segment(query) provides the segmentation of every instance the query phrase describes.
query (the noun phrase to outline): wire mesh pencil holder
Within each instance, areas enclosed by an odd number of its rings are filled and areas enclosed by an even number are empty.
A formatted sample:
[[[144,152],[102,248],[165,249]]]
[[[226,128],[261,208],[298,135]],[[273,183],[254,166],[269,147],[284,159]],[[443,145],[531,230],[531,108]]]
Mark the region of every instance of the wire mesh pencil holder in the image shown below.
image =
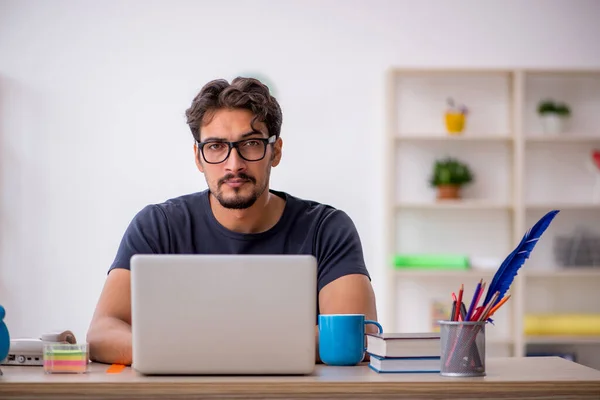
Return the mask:
[[[441,352],[441,367],[440,372],[442,376],[459,377],[474,377],[486,375],[485,362],[485,327],[486,321],[452,321],[440,320]]]

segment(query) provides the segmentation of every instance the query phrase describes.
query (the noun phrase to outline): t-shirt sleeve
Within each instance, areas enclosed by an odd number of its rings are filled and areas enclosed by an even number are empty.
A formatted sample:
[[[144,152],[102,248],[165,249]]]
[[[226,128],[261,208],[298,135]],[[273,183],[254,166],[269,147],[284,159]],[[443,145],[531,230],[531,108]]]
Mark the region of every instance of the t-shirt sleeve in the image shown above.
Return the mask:
[[[363,274],[370,278],[368,271],[365,264],[361,241],[359,235],[353,222],[349,216],[344,212],[340,210],[335,210],[326,217],[319,228],[316,239],[316,256],[318,264],[318,280],[317,285],[319,291],[329,283],[343,276],[351,274]]]
[[[130,260],[133,255],[138,254],[156,254],[167,253],[169,248],[169,233],[166,216],[163,210],[158,205],[148,205],[138,212],[132,220],[126,230],[119,245],[115,259],[109,269],[109,272],[113,269],[117,268],[130,269]]]

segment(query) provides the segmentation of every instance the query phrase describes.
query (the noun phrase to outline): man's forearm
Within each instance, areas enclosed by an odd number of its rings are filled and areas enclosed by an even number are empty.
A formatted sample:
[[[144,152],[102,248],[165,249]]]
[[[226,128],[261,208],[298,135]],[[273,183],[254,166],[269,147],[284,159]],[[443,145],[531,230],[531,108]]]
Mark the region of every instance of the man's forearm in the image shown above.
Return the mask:
[[[92,361],[100,362],[110,364],[114,363],[119,364],[131,365],[132,359],[132,339],[131,326],[123,321],[115,318],[105,317],[95,322],[89,331],[87,336],[87,340],[89,344],[90,357]]]

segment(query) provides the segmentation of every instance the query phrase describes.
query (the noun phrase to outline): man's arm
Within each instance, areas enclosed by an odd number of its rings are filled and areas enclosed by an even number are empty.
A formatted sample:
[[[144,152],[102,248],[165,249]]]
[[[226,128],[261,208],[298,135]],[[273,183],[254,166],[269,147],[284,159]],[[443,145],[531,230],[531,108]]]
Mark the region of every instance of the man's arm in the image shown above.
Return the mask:
[[[130,280],[130,271],[122,268],[112,269],[108,275],[93,316],[86,338],[90,348],[90,357],[93,361],[112,364],[113,363],[130,365],[132,361],[131,305]]]
[[[366,319],[377,321],[376,302],[370,279],[364,260],[361,242],[357,231],[353,222],[348,215],[340,210],[336,210],[327,216],[323,221],[316,239],[317,258],[319,263],[318,282],[319,293],[318,298],[320,314],[364,314]],[[376,332],[377,328],[370,324],[365,327],[367,332]],[[317,356],[317,362],[319,362],[318,351],[318,328],[316,332]]]
[[[90,348],[90,358],[94,361],[108,363],[116,363],[128,365],[132,363],[131,301],[130,259],[135,254],[145,254],[166,253],[169,235],[167,222],[163,212],[157,206],[147,206],[138,213],[130,223],[122,239],[116,256],[107,277],[88,330],[87,338]]]
[[[365,314],[365,319],[377,321],[377,314],[375,296],[369,278],[361,274],[350,274],[339,278],[326,285],[319,293],[320,314]],[[365,326],[366,332],[377,332],[377,327],[371,324]],[[321,362],[318,356],[318,328],[317,331],[317,362]],[[368,360],[368,355],[366,355],[364,360]]]

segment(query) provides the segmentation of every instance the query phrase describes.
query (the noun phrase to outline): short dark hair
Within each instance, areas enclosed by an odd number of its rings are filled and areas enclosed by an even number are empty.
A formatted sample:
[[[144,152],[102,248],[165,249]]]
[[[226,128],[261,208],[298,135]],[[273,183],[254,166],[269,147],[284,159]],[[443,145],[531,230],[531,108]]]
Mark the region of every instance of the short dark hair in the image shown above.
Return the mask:
[[[267,127],[269,136],[274,134],[278,138],[280,134],[282,122],[282,111],[276,99],[271,95],[268,87],[255,78],[237,77],[230,83],[223,79],[217,79],[209,82],[204,86],[193,100],[191,106],[186,111],[187,123],[196,141],[200,142],[200,127],[209,122],[214,112],[220,109],[227,108],[233,109],[237,108],[250,110],[254,115],[251,125],[253,129],[256,121],[265,123]]]

